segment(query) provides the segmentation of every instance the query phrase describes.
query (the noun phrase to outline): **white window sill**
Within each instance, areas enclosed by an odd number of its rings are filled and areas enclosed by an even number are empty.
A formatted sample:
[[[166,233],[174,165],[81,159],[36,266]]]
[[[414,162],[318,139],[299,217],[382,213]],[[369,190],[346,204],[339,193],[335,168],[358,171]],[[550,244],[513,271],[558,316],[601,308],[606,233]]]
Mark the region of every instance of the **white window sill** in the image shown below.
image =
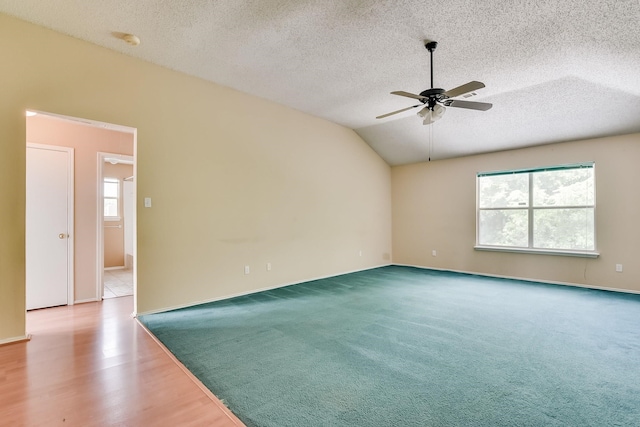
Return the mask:
[[[121,221],[121,217],[119,216],[115,217],[104,217],[104,221],[107,222],[114,222]]]
[[[483,251],[505,252],[516,253],[537,254],[546,255],[569,256],[575,257],[598,258],[599,256],[599,252],[593,251],[582,251],[564,250],[542,249],[523,248],[509,247],[487,246],[476,245],[473,249]]]

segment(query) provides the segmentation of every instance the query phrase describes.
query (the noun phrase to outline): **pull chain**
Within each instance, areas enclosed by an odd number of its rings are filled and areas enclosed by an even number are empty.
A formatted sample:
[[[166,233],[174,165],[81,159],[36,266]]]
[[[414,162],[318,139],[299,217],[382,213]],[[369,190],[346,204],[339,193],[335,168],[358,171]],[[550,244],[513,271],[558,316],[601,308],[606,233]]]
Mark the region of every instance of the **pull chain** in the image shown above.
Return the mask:
[[[430,125],[429,126],[429,133],[428,150],[429,158],[428,156],[428,161],[431,161],[431,156],[433,144],[433,124],[432,124]]]

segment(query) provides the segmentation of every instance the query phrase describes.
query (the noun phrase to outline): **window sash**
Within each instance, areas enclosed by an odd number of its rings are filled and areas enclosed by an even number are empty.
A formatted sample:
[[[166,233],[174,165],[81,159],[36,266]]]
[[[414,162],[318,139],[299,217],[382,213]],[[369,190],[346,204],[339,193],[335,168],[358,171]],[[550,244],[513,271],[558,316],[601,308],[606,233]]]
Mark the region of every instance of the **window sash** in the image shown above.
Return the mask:
[[[535,232],[540,230],[534,229],[535,212],[539,212],[547,210],[573,210],[578,211],[592,209],[592,220],[585,220],[585,224],[590,224],[585,237],[585,242],[590,244],[586,248],[575,249],[577,251],[594,252],[596,247],[595,224],[595,173],[593,177],[592,188],[584,190],[592,193],[590,199],[593,203],[577,205],[552,205],[534,206],[534,173],[540,172],[582,169],[589,168],[595,170],[594,162],[585,163],[506,171],[485,172],[477,174],[476,241],[476,247],[494,247],[508,249],[528,249],[542,252],[549,251],[574,251],[574,249],[536,246],[534,239]],[[483,235],[490,235],[492,230],[481,229],[483,212],[492,211],[527,211],[527,230],[528,239],[526,246],[482,243]],[[528,174],[528,192],[526,206],[501,206],[481,207],[483,200],[481,200],[481,179],[485,177],[515,174]]]
[[[120,183],[119,179],[115,178],[103,178],[103,215],[105,219],[119,219],[120,207]],[[108,201],[115,201],[116,215],[109,215],[107,212]],[[116,195],[114,196],[111,195],[107,196],[106,193],[113,193],[113,191],[107,191],[107,186],[114,187]]]
[[[586,162],[582,163],[571,164],[552,166],[532,168],[512,170],[495,171],[485,172],[479,172],[477,175],[478,178],[487,176],[508,175],[526,173],[544,172],[549,171],[566,170],[588,168],[594,169],[594,162]]]

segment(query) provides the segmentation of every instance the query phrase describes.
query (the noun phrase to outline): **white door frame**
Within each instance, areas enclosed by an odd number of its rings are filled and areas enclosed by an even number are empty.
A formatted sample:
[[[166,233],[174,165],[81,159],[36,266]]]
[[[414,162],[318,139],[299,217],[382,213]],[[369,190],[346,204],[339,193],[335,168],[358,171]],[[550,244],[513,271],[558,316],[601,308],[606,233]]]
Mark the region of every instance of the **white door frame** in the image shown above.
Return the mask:
[[[28,110],[35,113],[57,118],[68,121],[96,127],[118,131],[132,134],[133,138],[133,156],[134,176],[137,176],[137,133],[137,128],[89,119],[75,117],[29,108]],[[96,255],[98,267],[96,277],[96,296],[95,301],[102,301],[103,291],[103,268],[104,262],[102,249],[103,215],[103,204],[102,200],[103,186],[100,181],[98,184],[98,224],[97,228],[98,240],[98,249]],[[136,203],[137,187],[137,183],[134,179],[133,228],[134,237],[133,246],[134,257],[133,266],[133,285],[134,289],[133,298],[133,311],[132,316],[137,315],[138,296],[137,295],[137,208]],[[73,281],[73,288],[70,292],[71,297],[69,304],[75,303],[75,283],[74,276],[70,276]],[[69,258],[73,264],[70,270],[71,275],[74,273],[75,260],[73,256]],[[98,173],[101,174],[104,162],[98,162]],[[70,240],[74,244],[74,233]],[[91,299],[81,301],[83,302],[94,301]],[[71,229],[75,234],[75,228]],[[73,213],[73,209],[69,212]]]
[[[134,156],[114,153],[97,152],[97,172],[98,176],[97,181],[97,246],[96,251],[97,255],[96,280],[96,298],[99,302],[103,299],[104,291],[104,200],[104,187],[103,183],[104,175],[104,164],[107,158],[112,158],[117,159],[121,163],[134,165],[134,177],[135,175],[135,167]],[[137,231],[136,222],[136,208],[135,206],[136,194],[135,178],[133,187],[134,197],[133,211],[134,257],[134,261],[133,265],[134,273],[134,300],[136,297],[136,266],[136,235]],[[135,135],[134,137],[134,145],[135,143]]]
[[[67,305],[74,305],[75,299],[75,292],[74,269],[75,264],[74,251],[75,230],[74,211],[74,149],[70,147],[57,146],[27,142],[26,148],[44,149],[49,150],[66,152],[68,155],[68,172],[67,195],[67,238],[68,242],[67,247]]]

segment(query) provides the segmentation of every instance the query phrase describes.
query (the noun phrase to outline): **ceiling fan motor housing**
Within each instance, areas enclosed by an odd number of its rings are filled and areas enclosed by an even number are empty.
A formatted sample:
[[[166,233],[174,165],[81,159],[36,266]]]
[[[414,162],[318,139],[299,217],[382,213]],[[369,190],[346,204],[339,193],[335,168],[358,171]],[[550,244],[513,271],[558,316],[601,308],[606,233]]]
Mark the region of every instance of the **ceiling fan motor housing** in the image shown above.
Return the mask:
[[[437,102],[441,102],[448,97],[444,94],[446,90],[439,88],[432,88],[424,91],[419,94],[425,98],[419,100],[428,105],[431,110]]]

